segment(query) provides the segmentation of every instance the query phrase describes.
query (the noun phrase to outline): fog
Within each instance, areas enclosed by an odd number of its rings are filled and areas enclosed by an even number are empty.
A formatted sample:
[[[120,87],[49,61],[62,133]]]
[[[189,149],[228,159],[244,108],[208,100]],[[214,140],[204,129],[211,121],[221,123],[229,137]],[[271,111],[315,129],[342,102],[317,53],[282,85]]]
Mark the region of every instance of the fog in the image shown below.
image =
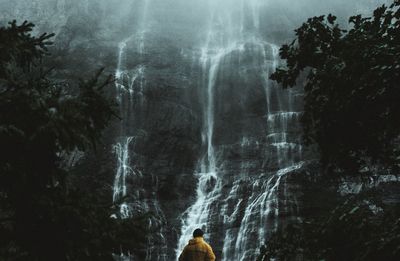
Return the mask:
[[[19,21],[28,20],[37,24],[39,31],[51,31],[57,33],[69,26],[78,25],[82,27],[90,27],[90,32],[96,32],[98,37],[108,39],[124,38],[126,34],[131,34],[137,30],[150,29],[163,33],[179,35],[183,37],[191,37],[195,40],[197,32],[205,28],[210,18],[210,14],[214,12],[222,13],[229,12],[234,23],[240,19],[240,8],[254,8],[253,12],[259,12],[260,22],[266,24],[266,33],[276,38],[285,38],[308,17],[329,13],[333,13],[340,17],[343,24],[349,15],[358,13],[367,14],[375,7],[384,3],[390,3],[390,0],[356,0],[352,1],[340,0],[329,1],[313,0],[180,0],[16,0],[12,1],[6,0],[0,0],[0,23],[4,24],[8,21],[15,19]]]
[[[149,240],[147,260],[173,260],[191,237],[194,228],[201,227],[206,230],[220,260],[253,260],[267,236],[280,226],[280,221],[279,203],[287,200],[279,194],[282,176],[301,167],[304,159],[298,117],[303,109],[301,90],[283,90],[269,80],[269,76],[280,64],[279,45],[293,40],[295,30],[309,17],[331,13],[339,17],[338,22],[347,28],[349,16],[357,14],[371,15],[371,11],[388,0],[127,0],[0,0],[0,26],[15,19],[20,23],[27,20],[36,24],[35,33],[47,32],[56,34],[54,58],[49,60],[57,65],[59,77],[79,79],[85,72],[104,67],[116,77],[114,93],[122,120],[113,124],[105,139],[106,162],[94,163],[107,165],[106,189],[101,191],[119,207],[113,216],[124,218],[134,217],[138,213],[156,213],[149,220],[149,229],[152,233]],[[134,175],[137,166],[139,175]],[[292,216],[299,214],[294,210]]]

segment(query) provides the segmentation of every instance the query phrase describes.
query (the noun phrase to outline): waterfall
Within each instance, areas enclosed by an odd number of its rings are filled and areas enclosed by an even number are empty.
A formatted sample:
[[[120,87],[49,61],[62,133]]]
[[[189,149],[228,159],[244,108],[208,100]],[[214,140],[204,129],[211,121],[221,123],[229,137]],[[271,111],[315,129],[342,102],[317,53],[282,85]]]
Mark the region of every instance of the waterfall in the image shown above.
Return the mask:
[[[294,103],[296,94],[290,90],[284,90],[268,78],[279,65],[279,48],[263,37],[260,19],[262,8],[266,8],[266,3],[259,0],[244,1],[240,0],[227,3],[208,2],[210,10],[209,29],[205,36],[206,42],[200,49],[198,59],[201,66],[202,81],[199,85],[203,92],[203,101],[204,115],[202,135],[203,153],[199,159],[197,170],[195,174],[198,179],[195,202],[182,215],[181,233],[176,250],[177,258],[189,239],[194,229],[201,228],[206,231],[206,239],[217,244],[222,244],[221,260],[227,261],[236,260],[253,260],[257,257],[260,248],[270,234],[278,228],[280,211],[282,206],[279,196],[282,177],[302,166],[301,155],[302,148],[297,138],[292,136],[293,129],[298,124],[301,111],[297,111]],[[221,68],[228,66],[234,70],[240,70],[232,66],[232,61],[239,60],[239,66],[250,57],[253,61],[255,69],[236,72],[248,86],[255,85],[249,79],[258,79],[264,88],[266,109],[265,120],[265,142],[243,136],[239,146],[242,153],[262,147],[267,152],[264,172],[257,175],[249,175],[246,164],[241,163],[238,171],[243,174],[235,176],[232,181],[228,180],[229,171],[223,168],[227,161],[223,146],[214,145],[214,135],[217,118],[216,111],[216,91],[226,79]],[[230,188],[229,192],[224,191],[224,186]],[[209,235],[222,236],[223,240]]]
[[[208,28],[204,33],[204,42],[193,51],[193,69],[199,69],[198,87],[201,93],[200,98],[203,108],[201,137],[202,147],[194,175],[197,179],[196,198],[192,205],[181,215],[180,235],[175,252],[176,258],[192,236],[193,229],[200,228],[205,230],[207,239],[221,249],[220,258],[225,261],[232,260],[249,260],[254,259],[270,234],[278,228],[280,211],[288,206],[281,200],[287,196],[281,194],[281,182],[284,176],[302,166],[301,157],[302,148],[293,128],[297,128],[301,112],[296,105],[296,93],[290,90],[284,90],[268,78],[279,65],[279,48],[263,35],[262,10],[268,6],[261,0],[222,2],[209,1],[206,3],[209,10],[206,23]],[[248,89],[261,88],[265,97],[265,130],[264,137],[247,136],[248,130],[243,129],[243,136],[233,145],[244,155],[252,151],[266,153],[261,173],[250,173],[252,164],[242,159],[236,171],[240,173],[233,178],[226,166],[232,165],[227,157],[227,146],[216,142],[216,134],[220,135],[220,123],[219,106],[222,85],[229,79],[225,72],[229,68]],[[146,55],[150,49],[146,45],[146,38],[151,32],[149,18],[149,0],[144,0],[142,4],[142,10],[134,33],[119,44],[118,62],[116,74],[117,99],[121,106],[121,115],[127,119],[144,103],[143,92],[146,82]],[[114,185],[114,200],[124,198],[127,194],[126,177],[141,176],[136,173],[130,150],[135,146],[135,136],[127,133],[133,133],[132,128],[123,120],[121,124],[121,142],[115,146],[118,162]],[[165,249],[159,250],[151,241],[150,237],[146,260],[166,260]],[[136,48],[138,63],[131,69],[126,68],[126,58],[129,45]],[[164,219],[163,213],[156,197],[145,203],[146,207]],[[156,219],[149,219],[149,228],[161,227],[157,236],[165,244],[163,225]],[[133,210],[128,202],[120,205],[120,217],[126,218],[131,217]]]
[[[225,235],[222,260],[238,260],[242,261],[255,259],[260,248],[264,243],[268,235],[278,228],[280,205],[279,190],[283,176],[301,167],[302,165],[301,156],[302,146],[294,141],[288,142],[290,126],[294,125],[298,125],[299,117],[302,112],[293,111],[293,99],[291,90],[283,90],[269,79],[270,74],[275,71],[279,63],[279,51],[276,45],[266,42],[257,42],[255,50],[260,54],[262,67],[261,76],[264,81],[267,109],[266,119],[267,123],[266,137],[267,142],[264,146],[268,147],[269,157],[274,158],[277,163],[277,170],[269,173],[262,174],[260,178],[256,179],[235,181],[236,185],[240,182],[249,183],[250,192],[238,232],[233,232],[233,229],[227,229]],[[237,187],[233,186],[228,198],[225,202],[223,209],[228,209],[232,198],[238,198]],[[230,216],[235,216],[243,200],[241,197]],[[229,218],[224,221],[225,225],[229,225],[232,222]],[[242,144],[242,146],[248,146],[251,144]]]
[[[225,217],[224,226],[229,227],[240,208],[244,206],[244,214],[240,223],[239,229],[226,229],[223,248],[222,260],[253,260],[257,255],[258,251],[269,235],[278,228],[280,205],[279,190],[283,176],[301,167],[302,165],[301,156],[302,146],[295,141],[289,142],[289,131],[291,126],[298,125],[299,117],[302,112],[292,111],[293,107],[292,98],[293,93],[289,90],[283,90],[278,86],[269,80],[269,75],[276,69],[279,64],[278,47],[270,43],[263,42],[257,44],[258,53],[261,54],[262,62],[262,66],[261,77],[263,78],[266,97],[267,110],[266,119],[267,123],[266,136],[266,144],[267,150],[270,154],[268,156],[274,158],[276,162],[276,170],[268,173],[263,173],[259,178],[243,179],[240,178],[235,181],[228,198],[226,199],[222,209],[229,209],[232,199],[237,201],[231,216]],[[247,188],[249,188],[247,201],[245,205],[242,204],[244,199],[240,197],[237,191],[240,183],[247,183]],[[240,144],[243,147],[255,146],[248,142]],[[266,53],[270,53],[269,57]],[[224,212],[224,216],[228,215]]]
[[[132,211],[127,203],[119,202],[122,199],[127,196],[127,188],[126,181],[129,176],[139,176],[142,174],[138,171],[135,171],[134,164],[131,159],[131,153],[130,148],[134,146],[136,138],[128,133],[134,133],[128,122],[134,119],[133,110],[134,112],[137,100],[143,101],[142,97],[145,81],[145,64],[140,64],[132,69],[127,67],[127,54],[128,48],[133,42],[138,46],[139,56],[141,60],[144,53],[144,36],[146,24],[148,4],[149,0],[144,0],[142,12],[143,16],[139,19],[137,31],[119,43],[118,46],[117,67],[115,73],[116,99],[119,105],[120,116],[122,117],[120,125],[120,137],[118,142],[113,146],[117,159],[116,176],[115,174],[113,189],[113,203],[120,203],[120,216],[123,218],[129,218]]]
[[[206,151],[199,163],[199,173],[196,173],[199,179],[196,193],[197,195],[197,201],[186,211],[187,219],[183,221],[181,236],[178,243],[177,256],[186,244],[191,237],[192,232],[197,228],[206,228],[209,218],[210,205],[220,196],[219,193],[221,184],[217,172],[216,160],[213,143],[214,111],[214,89],[217,77],[219,65],[225,54],[224,50],[219,50],[217,53],[210,55],[208,49],[203,49],[203,53],[201,59],[203,74],[203,80],[206,84],[206,89],[204,113],[204,119],[202,135],[202,142],[206,149]]]
[[[369,13],[377,1],[357,1],[344,5],[344,1],[324,1],[234,0],[106,0],[101,1],[83,0],[78,1],[56,0],[15,0],[1,3],[0,22],[29,20],[36,24],[34,34],[44,31],[56,33],[55,43],[62,46],[55,48],[56,65],[67,53],[69,58],[54,77],[75,77],[78,71],[88,72],[102,65],[109,69],[114,57],[115,80],[114,92],[121,120],[113,122],[105,134],[106,145],[111,140],[110,153],[101,153],[102,159],[116,164],[111,174],[113,184],[109,196],[116,208],[111,217],[117,219],[134,219],[145,216],[143,220],[147,243],[144,250],[128,246],[133,254],[139,253],[144,261],[163,261],[176,259],[190,238],[194,229],[201,228],[206,231],[206,239],[213,247],[219,261],[255,260],[261,247],[267,243],[271,234],[282,226],[300,217],[296,199],[297,181],[289,179],[303,166],[303,151],[301,139],[302,92],[297,88],[285,90],[268,78],[282,62],[279,57],[279,44],[294,36],[290,32],[308,17],[325,13],[337,13],[339,18],[358,12]],[[359,181],[344,180],[339,186],[341,193],[358,193],[362,188]],[[117,260],[139,260],[122,248]],[[105,176],[110,163],[105,162],[101,172]],[[101,176],[98,183],[108,182],[109,178]],[[71,44],[65,51],[63,42]],[[382,181],[370,181],[372,186]]]
[[[133,139],[133,137],[126,137],[126,139],[120,143],[117,143],[114,148],[117,156],[117,163],[118,161],[117,172],[115,178],[113,189],[113,203],[117,202],[121,198],[125,197],[127,194],[126,180],[127,176],[133,173],[131,166],[130,168],[129,146]]]
[[[136,174],[131,166],[130,151],[129,149],[134,137],[130,136],[126,136],[126,130],[121,122],[120,135],[120,141],[113,146],[117,159],[117,165],[113,188],[113,202],[119,205],[119,214],[121,218],[129,218],[131,214],[131,211],[128,205],[124,202],[118,202],[127,196],[127,191],[126,180],[128,176]],[[132,86],[130,82],[131,80],[125,69],[125,55],[127,44],[129,38],[121,42],[118,47],[118,56],[117,67],[115,73],[116,99],[119,104],[120,113],[123,119],[128,118],[128,112],[126,109],[125,103],[127,103],[130,108],[132,104],[132,98],[131,94],[127,100],[125,96],[126,92],[131,93],[134,91],[130,88]]]
[[[134,150],[136,140],[142,138],[137,135],[142,127],[142,117],[141,113],[145,104],[145,100],[143,95],[146,85],[146,35],[149,24],[149,18],[148,11],[151,0],[144,0],[138,12],[138,16],[137,24],[133,33],[118,44],[117,68],[115,74],[116,99],[119,105],[121,119],[120,124],[120,134],[119,141],[113,146],[117,159],[117,163],[113,189],[113,199],[114,203],[119,205],[119,213],[112,217],[124,219],[133,218],[146,213],[153,213],[147,219],[147,228],[151,234],[148,238],[145,261],[166,261],[166,238],[164,237],[165,229],[162,224],[165,222],[165,217],[157,199],[155,191],[158,187],[158,178],[152,174],[143,173],[137,169],[135,159],[136,152]],[[126,261],[137,260],[128,253],[126,256],[122,249],[120,256],[114,256],[116,259]],[[142,187],[144,183],[150,183],[154,187],[146,188],[150,191],[144,191]],[[136,65],[131,66],[129,65],[132,60],[136,61]],[[127,181],[129,178],[129,186]]]

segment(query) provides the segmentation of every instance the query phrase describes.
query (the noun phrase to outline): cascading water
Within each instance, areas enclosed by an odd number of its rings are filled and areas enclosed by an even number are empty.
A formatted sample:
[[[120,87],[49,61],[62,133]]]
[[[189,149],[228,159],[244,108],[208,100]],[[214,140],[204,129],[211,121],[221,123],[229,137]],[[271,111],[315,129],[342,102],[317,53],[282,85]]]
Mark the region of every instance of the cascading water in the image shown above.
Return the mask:
[[[148,193],[152,190],[157,190],[158,184],[158,178],[151,174],[142,174],[135,165],[134,159],[135,153],[134,149],[136,140],[141,138],[137,134],[142,124],[140,114],[145,102],[143,93],[146,86],[146,61],[145,57],[146,53],[146,35],[149,24],[148,12],[150,0],[144,0],[141,6],[136,27],[133,34],[119,43],[118,52],[117,68],[115,73],[116,99],[119,103],[121,120],[120,125],[120,141],[114,145],[115,152],[117,156],[117,164],[113,190],[113,202],[119,205],[119,214],[113,216],[126,219],[140,216],[145,213],[149,213],[153,214],[147,218],[148,224],[147,228],[151,236],[147,237],[148,241],[145,260],[149,260],[166,261],[166,254],[163,222],[164,223],[165,218],[154,192]],[[121,251],[121,255],[115,258],[121,261],[131,261],[136,259],[128,253],[128,256]],[[143,183],[148,183],[154,186],[146,191],[141,187]],[[130,61],[137,61],[136,65],[132,66],[128,66]],[[129,178],[129,186],[127,181]]]
[[[122,121],[120,129],[120,141],[114,145],[114,150],[117,157],[117,165],[113,188],[113,202],[120,205],[119,215],[123,218],[129,218],[131,214],[131,210],[127,204],[123,202],[118,202],[127,196],[127,191],[126,180],[128,176],[136,174],[136,173],[131,166],[130,151],[129,149],[134,137],[130,136],[126,136],[126,129],[124,128],[124,124]],[[128,38],[119,44],[117,68],[115,74],[116,98],[120,106],[120,113],[123,119],[128,119],[128,110],[126,110],[125,102],[129,109],[132,105],[133,81],[125,69],[125,55]],[[128,97],[126,97],[126,93],[129,93]]]
[[[94,70],[100,64],[109,68],[110,55],[116,56],[116,68],[115,97],[119,104],[121,120],[107,134],[106,141],[112,138],[115,168],[112,199],[117,208],[112,218],[128,219],[151,213],[147,221],[147,249],[131,249],[134,256],[138,250],[141,257],[134,260],[160,261],[173,260],[186,244],[195,228],[203,228],[219,259],[224,261],[255,260],[261,247],[273,231],[281,225],[298,218],[296,198],[296,182],[288,177],[302,165],[302,150],[300,137],[301,93],[297,89],[283,90],[268,78],[280,63],[277,45],[294,37],[289,33],[308,17],[330,12],[343,12],[343,1],[325,1],[235,0],[108,0],[98,1],[34,0],[15,0],[1,3],[0,22],[32,20],[41,31],[56,32],[56,42],[69,42],[68,52],[72,57],[64,69],[67,74],[76,70]],[[356,9],[371,11],[366,1],[357,0],[347,5],[351,14]],[[341,188],[343,193],[359,190],[359,183],[344,182]],[[122,255],[118,260],[133,260],[126,249],[121,249]],[[88,57],[74,57],[86,53]],[[85,59],[86,64],[75,64]]]
[[[133,170],[130,166],[129,146],[133,139],[133,137],[127,137],[124,141],[116,144],[114,148],[117,156],[118,162],[117,172],[115,177],[113,189],[113,202],[116,203],[120,199],[127,195],[127,191],[126,180],[127,176],[133,174]],[[129,218],[129,212],[126,208],[121,206],[121,214],[123,218]]]
[[[289,90],[284,90],[269,80],[269,76],[279,65],[279,51],[277,46],[266,41],[262,34],[260,19],[260,10],[267,7],[263,1],[253,0],[249,1],[233,1],[229,4],[209,2],[210,14],[210,26],[206,36],[207,40],[198,57],[202,70],[202,79],[204,114],[202,141],[204,152],[199,160],[197,173],[198,181],[196,193],[197,198],[193,205],[182,215],[182,228],[176,251],[177,257],[190,238],[194,228],[203,228],[211,242],[222,247],[221,260],[254,260],[269,234],[276,230],[279,224],[280,202],[279,194],[282,178],[288,173],[301,167],[301,146],[293,131],[293,127],[298,125],[299,111],[295,111],[293,92]],[[240,174],[232,177],[223,165],[229,165],[224,146],[214,144],[214,137],[217,115],[215,107],[217,89],[228,80],[221,69],[226,67],[234,69],[248,88],[257,88],[258,82],[264,87],[266,108],[265,121],[266,128],[264,138],[257,140],[243,136],[239,143],[240,150],[244,155],[255,148],[258,152],[262,146],[266,152],[263,172],[256,175],[250,175],[251,164],[241,163],[238,170]],[[254,60],[250,70],[248,59]],[[222,235],[223,240],[214,238]],[[238,60],[237,68],[233,67]],[[245,70],[240,69],[246,64]]]
[[[218,53],[210,57],[208,55],[207,50],[204,50],[202,58],[202,66],[204,74],[204,80],[207,84],[207,93],[205,103],[206,104],[204,112],[204,128],[202,132],[202,142],[206,149],[206,151],[199,163],[199,173],[195,174],[198,176],[197,199],[194,205],[189,208],[186,213],[187,217],[183,222],[181,237],[178,243],[178,249],[177,256],[191,237],[191,233],[197,228],[202,227],[202,228],[206,227],[209,219],[210,204],[217,200],[220,195],[219,193],[221,184],[217,172],[216,161],[213,144],[213,130],[214,120],[213,115],[214,111],[213,106],[214,87],[218,71],[218,67],[223,57],[223,53]]]

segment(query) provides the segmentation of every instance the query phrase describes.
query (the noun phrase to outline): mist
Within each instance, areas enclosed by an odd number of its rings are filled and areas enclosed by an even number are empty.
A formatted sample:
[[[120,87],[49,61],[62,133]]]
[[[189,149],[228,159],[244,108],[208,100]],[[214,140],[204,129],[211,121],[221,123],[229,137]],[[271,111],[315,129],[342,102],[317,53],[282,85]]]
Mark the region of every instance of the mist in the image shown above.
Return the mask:
[[[36,25],[32,34],[55,33],[54,44],[45,60],[46,66],[58,68],[50,77],[60,82],[88,77],[101,68],[114,79],[105,93],[115,102],[118,116],[105,129],[97,152],[74,153],[74,160],[69,160],[74,185],[88,189],[86,193],[97,196],[104,205],[111,206],[107,210],[111,220],[123,223],[129,220],[138,220],[146,235],[140,238],[142,245],[135,247],[130,239],[138,235],[117,235],[128,238],[127,243],[113,250],[115,260],[176,261],[197,228],[204,229],[206,241],[211,243],[218,260],[227,261],[256,260],[271,235],[288,224],[300,224],[308,206],[303,194],[303,177],[321,171],[315,164],[319,152],[304,145],[302,136],[301,116],[304,111],[304,90],[300,84],[288,90],[270,79],[270,75],[285,63],[279,57],[280,45],[294,41],[296,29],[310,17],[331,14],[336,15],[342,28],[348,28],[348,17],[358,14],[369,16],[376,7],[393,2],[388,0],[114,0],[0,0],[0,25],[5,26],[14,19],[20,24],[26,20]],[[326,183],[312,186],[319,193]]]
[[[378,5],[391,3],[390,1],[378,0],[365,0],[347,1],[343,0],[327,1],[309,0],[293,1],[285,0],[277,1],[269,0],[261,1],[225,0],[215,1],[177,0],[89,0],[82,1],[76,0],[35,0],[31,1],[19,0],[12,1],[0,0],[0,23],[4,24],[15,19],[20,22],[28,20],[36,24],[38,31],[45,31],[59,33],[75,25],[86,27],[96,24],[95,28],[88,29],[102,40],[121,39],[125,36],[143,28],[151,28],[158,34],[168,35],[172,34],[195,41],[210,19],[210,14],[216,10],[220,13],[229,12],[233,22],[239,20],[239,12],[234,12],[245,4],[251,8],[256,8],[258,12],[262,12],[260,22],[266,25],[265,32],[271,36],[283,39],[292,36],[292,31],[308,18],[313,16],[331,13],[337,15],[340,19],[341,23],[345,24],[349,16],[355,14],[368,14]]]

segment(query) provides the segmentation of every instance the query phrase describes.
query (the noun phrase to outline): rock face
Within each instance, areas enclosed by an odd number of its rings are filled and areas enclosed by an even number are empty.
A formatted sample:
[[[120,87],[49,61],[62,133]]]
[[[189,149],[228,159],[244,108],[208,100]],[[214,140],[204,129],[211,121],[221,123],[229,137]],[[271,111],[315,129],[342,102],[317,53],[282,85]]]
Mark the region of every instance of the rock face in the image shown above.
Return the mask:
[[[205,230],[219,260],[254,260],[268,235],[280,226],[301,218],[308,203],[300,197],[308,188],[302,185],[301,179],[309,170],[318,171],[318,167],[303,163],[316,156],[301,147],[301,127],[299,121],[302,109],[302,94],[299,89],[283,90],[267,78],[280,64],[277,45],[290,37],[290,31],[309,14],[302,14],[297,17],[290,15],[299,4],[289,8],[280,2],[275,4],[259,0],[204,1],[186,0],[162,1],[145,0],[139,1],[122,0],[102,1],[19,1],[13,8],[1,3],[11,14],[0,18],[0,23],[14,16],[20,19],[31,19],[39,25],[39,31],[53,31],[58,33],[53,63],[62,69],[59,78],[76,77],[103,66],[116,75],[116,82],[109,94],[118,102],[121,120],[115,120],[105,134],[103,145],[95,155],[87,155],[76,170],[93,187],[93,191],[110,203],[115,202],[115,218],[130,218],[147,213],[152,214],[148,221],[148,228],[151,232],[148,243],[146,260],[174,260],[190,237],[193,229],[200,227]],[[97,173],[96,181],[90,181],[92,173]]]
[[[298,90],[283,91],[267,78],[279,64],[278,47],[266,39],[262,32],[265,28],[260,26],[261,13],[249,11],[264,7],[258,2],[242,6],[227,5],[227,14],[217,14],[224,7],[219,4],[199,5],[204,16],[191,19],[173,10],[161,13],[166,4],[144,1],[140,7],[141,13],[136,23],[138,28],[119,43],[117,49],[116,90],[114,95],[119,102],[122,119],[113,126],[117,159],[113,161],[116,171],[114,182],[114,201],[120,207],[115,216],[122,218],[129,218],[149,211],[156,214],[149,220],[149,229],[155,233],[149,239],[148,260],[173,260],[187,242],[193,230],[198,227],[205,229],[219,259],[224,260],[254,259],[268,234],[279,226],[279,207],[278,190],[282,176],[301,166],[300,126],[298,122],[301,111],[301,94]],[[229,18],[241,13],[243,18],[229,25]],[[164,19],[162,24],[153,18],[161,15]],[[195,27],[198,31],[189,31],[189,26]],[[191,24],[181,28],[185,22]]]

